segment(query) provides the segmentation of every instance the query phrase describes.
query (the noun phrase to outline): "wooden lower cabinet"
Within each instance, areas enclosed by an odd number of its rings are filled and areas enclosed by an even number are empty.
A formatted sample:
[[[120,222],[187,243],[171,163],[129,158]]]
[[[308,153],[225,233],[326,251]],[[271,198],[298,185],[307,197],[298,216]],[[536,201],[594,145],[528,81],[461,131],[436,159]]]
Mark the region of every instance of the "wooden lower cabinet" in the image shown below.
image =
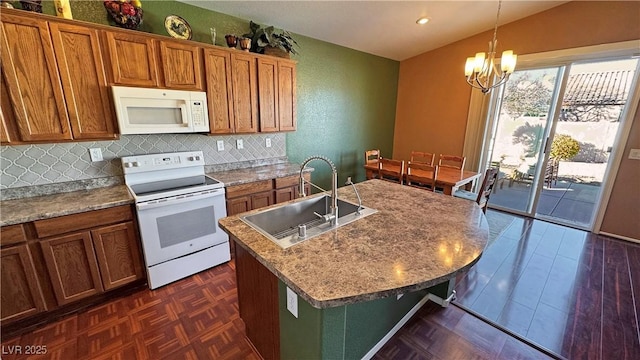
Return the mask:
[[[31,326],[107,299],[111,296],[108,292],[120,287],[124,291],[142,285],[145,276],[140,244],[132,207],[127,205],[6,226],[0,228],[1,257],[0,262],[2,276],[0,286],[2,331],[18,335],[26,325]]]
[[[103,289],[97,262],[89,232],[82,232],[40,241],[41,247],[57,301],[60,306],[103,292]]]
[[[143,267],[140,261],[141,256],[136,235],[136,230],[133,222],[124,223],[101,228],[91,231],[91,234],[103,285],[105,291],[124,285],[144,277]]]
[[[252,209],[256,209],[266,207],[274,204],[274,197],[272,191],[268,191],[264,192],[253,194],[251,196]]]
[[[45,304],[31,254],[26,244],[0,250],[0,267],[2,290],[0,293],[1,300],[0,309],[1,314],[0,321],[3,322],[16,320],[43,312],[47,310]]]
[[[246,336],[264,359],[280,359],[280,328],[278,302],[278,281],[276,277],[250,254],[239,245],[235,249],[237,287],[239,311],[241,318],[245,324]],[[233,236],[230,242],[235,243]]]

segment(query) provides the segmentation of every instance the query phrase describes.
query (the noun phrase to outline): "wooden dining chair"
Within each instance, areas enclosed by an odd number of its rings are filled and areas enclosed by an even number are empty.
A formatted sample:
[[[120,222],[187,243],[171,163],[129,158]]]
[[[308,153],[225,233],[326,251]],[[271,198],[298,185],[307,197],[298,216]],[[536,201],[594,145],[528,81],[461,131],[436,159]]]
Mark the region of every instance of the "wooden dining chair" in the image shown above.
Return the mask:
[[[411,150],[411,155],[410,162],[415,163],[421,163],[426,164],[430,166],[434,165],[435,158],[435,154],[426,152],[412,151]]]
[[[378,173],[378,178],[385,180],[400,183],[398,184],[403,184],[403,179],[405,171],[405,164],[404,160],[396,160],[392,159],[380,158]]]
[[[474,201],[481,207],[482,211],[486,213],[488,202],[497,179],[498,173],[498,168],[488,168],[485,173],[484,179],[480,188],[478,194],[469,191],[463,190],[457,190],[453,195],[453,196],[469,200]]]
[[[381,154],[379,149],[365,150],[365,162],[364,166],[365,168],[366,178],[369,179],[377,178],[379,174],[379,163]]]
[[[406,179],[407,185],[424,189],[435,191],[435,187],[437,176],[438,170],[438,166],[433,166],[418,162],[414,162],[410,161],[407,165],[407,170]]]
[[[449,155],[441,154],[439,158],[438,165],[438,166],[443,167],[448,167],[462,170],[464,167],[465,162],[467,157],[461,156]]]

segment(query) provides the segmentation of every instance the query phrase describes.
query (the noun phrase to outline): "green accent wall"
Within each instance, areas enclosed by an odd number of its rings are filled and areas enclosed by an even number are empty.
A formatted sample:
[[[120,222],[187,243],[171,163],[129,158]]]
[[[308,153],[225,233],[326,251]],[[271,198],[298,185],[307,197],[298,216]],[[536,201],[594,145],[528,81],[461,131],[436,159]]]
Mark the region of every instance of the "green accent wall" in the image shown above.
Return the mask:
[[[300,46],[298,55],[291,56],[297,62],[297,118],[298,130],[287,134],[287,155],[292,162],[302,163],[308,156],[320,154],[328,157],[337,165],[340,185],[344,184],[347,176],[352,176],[355,182],[364,180],[363,158],[365,149],[379,148],[386,157],[392,154],[398,78],[399,74],[399,62],[299,35],[293,34]],[[214,27],[217,33],[216,44],[224,45],[224,34],[241,35],[249,31],[249,19],[242,19],[171,0],[161,1],[141,1],[144,12],[143,24],[139,30],[168,36],[164,28],[164,19],[167,15],[174,14],[182,16],[193,28],[193,40],[211,44],[209,28]],[[102,0],[70,0],[73,19],[103,24],[110,24]],[[331,184],[329,166],[320,162],[313,162],[308,165],[315,168],[313,182],[328,190]],[[55,15],[53,2],[46,0],[43,4],[43,13]],[[13,7],[20,9],[20,3],[16,1]]]
[[[298,318],[294,317],[286,308],[286,285],[279,280],[279,306],[281,354],[281,359],[329,359],[333,360],[350,359],[360,359],[368,352],[422,299],[428,294],[429,289],[408,293],[398,300],[395,296],[376,300],[338,307],[319,309],[313,307],[298,296]]]

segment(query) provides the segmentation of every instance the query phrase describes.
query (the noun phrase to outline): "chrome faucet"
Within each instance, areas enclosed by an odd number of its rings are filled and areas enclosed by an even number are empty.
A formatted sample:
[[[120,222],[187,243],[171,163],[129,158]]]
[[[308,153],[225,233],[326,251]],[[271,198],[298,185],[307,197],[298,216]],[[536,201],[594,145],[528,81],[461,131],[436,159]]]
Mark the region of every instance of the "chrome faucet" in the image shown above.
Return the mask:
[[[346,181],[345,185],[351,185],[357,197],[358,201],[358,207],[356,211],[357,216],[358,215],[361,215],[361,211],[363,208],[361,199],[357,189],[352,181],[351,177],[349,176]]]
[[[335,166],[331,160],[323,156],[315,155],[306,159],[301,166],[299,177],[299,182],[300,190],[299,188],[300,197],[306,196],[304,186],[306,182],[303,176],[303,171],[307,164],[313,160],[323,160],[331,167],[332,173],[332,184],[331,197],[330,214],[323,215],[315,213],[315,214],[326,222],[330,222],[332,226],[336,225],[338,216],[337,195],[337,171]],[[308,181],[309,184],[325,192],[325,190]]]

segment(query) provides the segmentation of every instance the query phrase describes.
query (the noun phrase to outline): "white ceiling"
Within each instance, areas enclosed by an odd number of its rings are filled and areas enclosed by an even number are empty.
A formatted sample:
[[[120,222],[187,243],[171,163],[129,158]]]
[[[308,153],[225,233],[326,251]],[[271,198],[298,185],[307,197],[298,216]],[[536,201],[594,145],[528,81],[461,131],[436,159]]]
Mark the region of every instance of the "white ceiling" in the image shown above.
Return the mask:
[[[265,26],[271,25],[295,33],[387,58],[400,61],[493,28],[495,23],[498,6],[498,1],[460,1],[456,0],[438,1],[316,1],[312,0],[296,1],[270,1],[266,0],[238,1],[178,0],[179,1],[256,22]],[[536,1],[504,0],[501,9],[499,24],[502,25],[557,6],[568,1]],[[427,25],[417,25],[415,20],[425,15],[431,19]]]

